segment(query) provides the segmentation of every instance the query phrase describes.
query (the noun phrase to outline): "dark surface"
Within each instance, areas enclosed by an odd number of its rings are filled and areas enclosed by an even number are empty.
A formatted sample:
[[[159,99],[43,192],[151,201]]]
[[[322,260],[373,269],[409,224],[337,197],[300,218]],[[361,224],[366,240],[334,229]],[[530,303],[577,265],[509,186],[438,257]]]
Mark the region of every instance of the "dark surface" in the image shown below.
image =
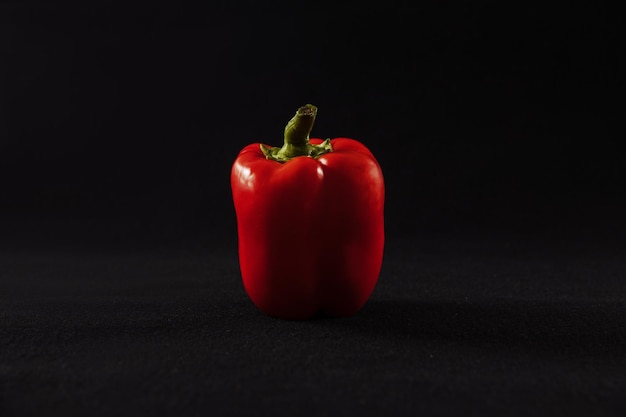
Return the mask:
[[[253,307],[241,287],[234,248],[180,247],[176,250],[123,253],[93,252],[3,252],[1,325],[2,415],[287,415],[496,415],[622,415],[625,406],[626,360],[625,250],[590,242],[525,240],[496,237],[461,239],[448,236],[425,236],[418,239],[394,239],[389,244],[379,284],[365,309],[352,318],[292,322],[268,318]]]
[[[0,4],[0,416],[71,415],[426,415],[623,416],[626,412],[626,205],[624,201],[624,155],[615,144],[623,138],[619,108],[611,104],[622,98],[623,36],[617,13],[601,2],[571,2],[567,7],[433,1],[406,7],[389,3],[369,8],[360,4],[337,6],[323,1],[299,6],[242,2],[193,8],[162,2],[147,6],[101,1],[83,3],[22,1]],[[252,141],[280,145],[283,126],[299,106],[308,102],[320,107],[314,137],[349,136],[363,142],[376,155],[386,177],[386,249],[380,282],[366,307],[355,317],[294,322],[271,319],[256,310],[244,292],[238,270],[235,219],[229,187],[229,169],[238,151]]]

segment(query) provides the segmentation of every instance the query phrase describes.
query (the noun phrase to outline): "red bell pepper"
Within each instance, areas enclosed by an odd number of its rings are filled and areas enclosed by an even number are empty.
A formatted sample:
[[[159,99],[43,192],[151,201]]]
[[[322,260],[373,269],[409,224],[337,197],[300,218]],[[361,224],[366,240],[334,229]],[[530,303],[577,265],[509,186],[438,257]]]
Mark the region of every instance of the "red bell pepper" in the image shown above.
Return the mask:
[[[308,138],[318,110],[312,104],[300,108],[285,128],[283,147],[272,147],[257,143],[249,145],[240,152],[232,167],[231,184],[237,220],[240,269],[245,290],[254,304],[267,315],[287,319],[308,319],[319,313],[331,316],[349,316],[358,312],[370,296],[377,282],[383,260],[384,232],[384,184],[381,168],[372,153],[362,144],[353,139],[341,138],[322,140]]]

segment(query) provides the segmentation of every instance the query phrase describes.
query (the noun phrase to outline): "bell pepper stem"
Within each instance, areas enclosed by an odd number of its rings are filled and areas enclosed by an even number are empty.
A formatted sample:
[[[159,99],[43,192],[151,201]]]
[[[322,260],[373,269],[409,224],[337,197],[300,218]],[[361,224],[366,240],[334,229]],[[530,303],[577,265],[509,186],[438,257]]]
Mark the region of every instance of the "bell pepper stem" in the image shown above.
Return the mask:
[[[307,104],[299,108],[294,116],[286,125],[284,133],[284,143],[292,145],[296,147],[305,147],[308,143],[310,133],[314,124],[317,113],[317,107],[311,104]]]
[[[310,133],[314,124],[317,113],[317,107],[311,104],[306,104],[298,109],[296,113],[286,125],[284,133],[284,144],[281,148],[273,147],[267,147],[261,143],[260,147],[266,158],[279,162],[286,162],[298,156],[307,156],[315,158],[333,150],[329,139],[318,145],[314,145],[310,143],[309,138]]]

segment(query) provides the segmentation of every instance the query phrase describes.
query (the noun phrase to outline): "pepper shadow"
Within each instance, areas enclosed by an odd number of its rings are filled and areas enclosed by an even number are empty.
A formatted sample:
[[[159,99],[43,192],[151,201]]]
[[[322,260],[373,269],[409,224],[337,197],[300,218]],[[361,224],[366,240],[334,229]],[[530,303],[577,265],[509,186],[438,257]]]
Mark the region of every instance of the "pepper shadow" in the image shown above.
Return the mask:
[[[480,344],[499,345],[505,348],[520,347],[549,351],[586,352],[590,351],[621,355],[626,349],[626,304],[622,302],[608,302],[600,303],[588,301],[569,302],[561,301],[518,301],[504,302],[490,301],[464,302],[432,300],[379,300],[371,299],[359,314],[348,320],[329,320],[325,322],[333,326],[350,326],[352,332],[365,333],[371,337],[391,339],[445,340],[468,344]]]

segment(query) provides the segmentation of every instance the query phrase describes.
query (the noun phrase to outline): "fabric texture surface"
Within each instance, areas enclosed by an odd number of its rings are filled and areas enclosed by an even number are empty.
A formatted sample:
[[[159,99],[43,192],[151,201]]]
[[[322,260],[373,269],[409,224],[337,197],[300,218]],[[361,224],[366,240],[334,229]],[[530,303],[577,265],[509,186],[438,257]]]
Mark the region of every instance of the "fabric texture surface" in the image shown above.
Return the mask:
[[[491,237],[456,238],[433,235],[416,238],[393,238],[388,241],[383,270],[375,293],[359,315],[340,319],[320,318],[302,322],[273,319],[259,312],[246,297],[238,272],[236,246],[209,247],[194,244],[157,250],[124,252],[51,250],[3,252],[1,262],[0,331],[1,415],[285,415],[620,415],[626,405],[624,391],[626,384],[626,317],[624,249],[599,244]]]

